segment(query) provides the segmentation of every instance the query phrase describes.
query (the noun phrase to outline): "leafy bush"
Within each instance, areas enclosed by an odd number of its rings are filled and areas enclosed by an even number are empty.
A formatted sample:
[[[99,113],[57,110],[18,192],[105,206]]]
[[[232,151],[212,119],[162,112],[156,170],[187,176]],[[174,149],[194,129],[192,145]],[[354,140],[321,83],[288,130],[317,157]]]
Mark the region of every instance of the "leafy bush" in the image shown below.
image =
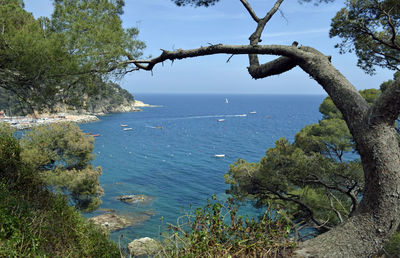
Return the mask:
[[[226,203],[218,201],[214,195],[212,201],[208,201],[206,205],[202,208],[197,208],[194,213],[181,217],[178,221],[178,225],[170,225],[171,234],[166,235],[165,248],[161,256],[174,257],[277,257],[290,255],[295,243],[290,239],[291,225],[291,221],[285,219],[284,214],[276,213],[276,216],[269,210],[259,219],[245,217],[238,215],[238,207],[235,199],[229,198]]]
[[[42,183],[38,171],[23,162],[20,156],[20,148],[17,140],[12,135],[12,131],[8,126],[0,125],[0,257],[120,257],[120,252],[115,243],[109,240],[105,232],[93,224],[88,222],[75,208],[68,205],[68,199],[65,195],[55,194],[47,190]]]

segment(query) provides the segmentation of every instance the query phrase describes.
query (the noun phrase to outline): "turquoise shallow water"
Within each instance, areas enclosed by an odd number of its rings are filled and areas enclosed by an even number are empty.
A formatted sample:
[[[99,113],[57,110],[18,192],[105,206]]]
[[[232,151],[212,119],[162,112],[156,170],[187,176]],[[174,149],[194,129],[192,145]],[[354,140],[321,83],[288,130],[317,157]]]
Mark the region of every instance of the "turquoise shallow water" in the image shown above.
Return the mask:
[[[102,166],[103,172],[100,180],[105,192],[101,208],[114,209],[123,214],[134,216],[141,222],[135,226],[113,233],[112,238],[118,242],[120,234],[124,235],[123,243],[139,237],[157,237],[160,231],[165,230],[166,223],[176,223],[176,219],[190,209],[190,204],[197,207],[205,203],[212,193],[224,199],[227,187],[224,183],[223,175],[228,171],[229,165],[239,158],[254,162],[258,161],[269,147],[273,146],[275,141],[282,137],[293,140],[295,133],[308,124],[317,122],[321,117],[317,109],[325,96],[226,95],[144,95],[135,97],[143,102],[162,106],[154,108],[144,108],[142,112],[115,114],[101,117],[101,121],[80,125],[85,132],[96,133],[102,135],[96,138],[95,145],[96,158],[92,164]],[[153,201],[146,205],[129,205],[115,199],[121,194],[144,194],[152,197]],[[120,124],[126,124],[134,130],[123,131]],[[225,158],[215,158],[215,154],[225,154]],[[98,211],[85,216],[99,215]],[[225,104],[225,97],[230,101]],[[165,222],[159,221],[162,216]],[[256,114],[249,114],[253,110]],[[217,121],[224,118],[223,122]],[[161,125],[162,129],[156,128]]]

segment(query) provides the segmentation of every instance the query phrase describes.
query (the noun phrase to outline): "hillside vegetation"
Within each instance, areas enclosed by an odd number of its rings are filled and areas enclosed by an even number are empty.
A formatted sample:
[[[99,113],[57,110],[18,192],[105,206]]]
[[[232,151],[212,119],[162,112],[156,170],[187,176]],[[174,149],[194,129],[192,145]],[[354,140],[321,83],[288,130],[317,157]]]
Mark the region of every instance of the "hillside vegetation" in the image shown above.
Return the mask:
[[[120,257],[120,253],[115,243],[109,240],[106,234],[93,224],[89,223],[75,208],[68,205],[69,200],[65,195],[52,192],[48,190],[38,171],[21,159],[21,147],[18,141],[12,134],[12,130],[5,125],[0,127],[0,248],[0,257]]]
[[[104,82],[100,80],[95,87],[89,91],[83,92],[79,92],[73,91],[69,92],[60,92],[56,103],[49,108],[34,111],[42,113],[47,112],[51,113],[56,112],[64,112],[86,114],[103,114],[117,112],[134,111],[138,110],[134,106],[135,101],[133,95],[126,90],[122,88],[117,84],[112,82]],[[28,104],[20,100],[13,92],[0,88],[0,110],[5,111],[6,115],[10,116],[23,115],[29,114],[33,112]]]

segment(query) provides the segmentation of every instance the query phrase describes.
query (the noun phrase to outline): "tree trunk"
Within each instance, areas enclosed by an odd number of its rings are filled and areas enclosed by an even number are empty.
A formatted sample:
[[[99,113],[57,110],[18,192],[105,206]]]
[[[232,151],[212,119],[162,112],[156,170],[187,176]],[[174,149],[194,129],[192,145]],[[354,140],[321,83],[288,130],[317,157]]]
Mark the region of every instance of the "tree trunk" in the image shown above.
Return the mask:
[[[400,221],[400,174],[398,170],[400,166],[400,152],[395,130],[392,126],[383,125],[375,126],[370,126],[366,125],[358,134],[357,146],[360,153],[364,170],[366,184],[362,200],[359,207],[354,215],[345,222],[332,230],[317,237],[300,244],[297,249],[296,254],[301,257],[367,257],[381,250],[385,243],[395,231]]]
[[[336,69],[321,56],[315,56],[305,62],[299,62],[301,67],[321,84],[341,111],[352,134],[363,165],[365,182],[365,187],[362,200],[357,210],[346,222],[315,238],[299,244],[295,253],[300,257],[367,257],[380,251],[386,242],[396,230],[400,222],[400,148],[393,123],[374,122],[373,116],[380,114],[372,114],[368,106],[355,89]]]

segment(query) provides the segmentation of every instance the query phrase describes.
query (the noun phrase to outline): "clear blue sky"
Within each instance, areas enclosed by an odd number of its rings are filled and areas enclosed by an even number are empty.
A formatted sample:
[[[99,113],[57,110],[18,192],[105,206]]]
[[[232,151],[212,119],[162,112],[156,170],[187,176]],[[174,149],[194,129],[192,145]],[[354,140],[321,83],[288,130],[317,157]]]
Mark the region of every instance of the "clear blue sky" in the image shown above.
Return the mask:
[[[254,30],[256,25],[242,6],[239,0],[223,0],[212,8],[177,7],[170,0],[125,0],[126,4],[123,18],[123,26],[128,27],[137,26],[140,31],[139,38],[147,44],[145,55],[158,56],[161,49],[171,50],[180,48],[184,49],[220,43],[229,44],[248,44],[248,37]],[[176,61],[171,65],[168,61],[163,66],[159,65],[153,70],[153,75],[146,71],[135,72],[128,75],[120,82],[123,87],[134,93],[239,93],[288,94],[324,94],[323,89],[298,67],[293,70],[281,75],[254,81],[247,72],[246,68],[248,64],[247,56],[235,56],[227,63],[228,55],[219,55]],[[310,4],[299,4],[297,0],[286,0],[281,7],[282,14],[278,13],[271,20],[266,29],[262,38],[264,44],[290,44],[296,40],[301,44],[311,46],[332,57],[332,62],[358,89],[373,88],[378,88],[381,82],[392,78],[392,71],[378,69],[377,75],[371,77],[356,66],[356,58],[354,54],[339,55],[334,46],[338,39],[329,39],[329,31],[331,19],[340,8],[344,6],[341,0],[334,3],[317,6]],[[50,16],[53,8],[51,0],[25,0],[26,9],[34,14],[36,18],[40,16]],[[275,1],[255,0],[249,0],[258,15],[262,17]]]

